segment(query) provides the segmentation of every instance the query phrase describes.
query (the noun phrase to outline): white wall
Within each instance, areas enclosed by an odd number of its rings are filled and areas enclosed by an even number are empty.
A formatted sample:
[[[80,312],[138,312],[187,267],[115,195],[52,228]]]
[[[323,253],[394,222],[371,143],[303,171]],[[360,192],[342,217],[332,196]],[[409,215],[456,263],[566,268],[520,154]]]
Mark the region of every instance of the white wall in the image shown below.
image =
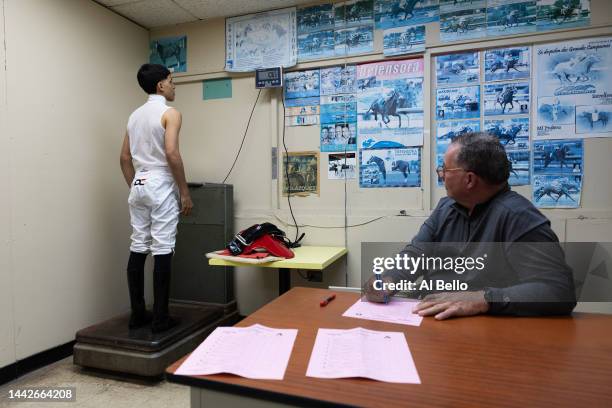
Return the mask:
[[[184,112],[185,123],[181,138],[189,180],[220,182],[231,164],[241,140],[251,106],[256,96],[253,76],[248,74],[229,74],[224,71],[224,19],[217,20],[185,24],[152,30],[151,39],[180,35],[188,35],[187,73],[176,75],[178,84],[176,106]],[[344,284],[348,275],[348,286],[360,286],[360,245],[362,241],[409,241],[444,192],[432,179],[433,162],[432,136],[435,123],[426,108],[425,121],[425,143],[423,149],[422,188],[394,189],[360,189],[356,181],[351,181],[347,188],[349,224],[358,224],[380,216],[387,216],[383,220],[349,230],[346,239],[343,229],[304,228],[306,244],[329,245],[347,245],[349,252],[346,263],[340,262],[324,271],[324,284]],[[265,221],[290,220],[286,198],[278,196],[278,182],[270,177],[270,148],[277,145],[281,160],[282,110],[278,92],[264,90],[240,158],[228,182],[235,185],[236,230]],[[560,239],[572,240],[571,234],[566,234],[566,221],[588,217],[612,219],[612,190],[607,175],[612,172],[609,155],[612,150],[612,139],[585,140],[585,177],[581,208],[573,210],[546,210]],[[468,41],[459,44],[447,45],[439,42],[439,23],[429,23],[427,30],[427,51],[424,56],[426,89],[425,106],[430,106],[431,63],[436,54],[455,51],[540,42],[561,41],[578,37],[612,35],[612,11],[608,0],[592,0],[592,24],[591,28],[522,35],[503,38]],[[344,181],[326,180],[327,154],[322,153],[320,162],[321,196],[291,199],[298,223],[322,226],[342,226],[344,222]],[[236,293],[241,313],[248,314],[276,296],[277,275],[269,270],[253,268],[237,268]],[[319,126],[306,127],[287,128],[286,139],[290,151],[319,150]],[[202,79],[233,77],[233,95],[231,99],[202,101]],[[376,30],[374,42],[375,51],[364,56],[317,61],[299,64],[296,69],[370,61],[382,59],[382,31]],[[294,273],[291,278],[294,285],[313,285],[306,282]],[[531,193],[530,187],[519,187],[516,191],[529,197]],[[408,217],[396,217],[400,210],[407,210]],[[294,229],[283,225],[292,238]],[[612,242],[612,230],[606,238]]]
[[[0,79],[0,98],[2,102],[0,179],[5,193],[0,203],[0,366],[73,340],[75,331],[130,308],[124,270],[128,254],[129,224],[127,212],[127,190],[119,168],[118,159],[128,114],[146,98],[135,81],[137,67],[148,59],[148,32],[91,1],[73,0],[1,0],[5,14],[7,76]]]

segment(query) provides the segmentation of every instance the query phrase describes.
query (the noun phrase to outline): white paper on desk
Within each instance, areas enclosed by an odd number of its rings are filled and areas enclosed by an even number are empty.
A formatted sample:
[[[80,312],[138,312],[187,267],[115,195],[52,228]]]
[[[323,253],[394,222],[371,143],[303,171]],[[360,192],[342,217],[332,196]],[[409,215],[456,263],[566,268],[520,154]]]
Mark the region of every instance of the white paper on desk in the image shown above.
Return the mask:
[[[205,375],[223,373],[229,373],[252,379],[283,379],[297,334],[297,329],[276,329],[257,324],[247,327],[217,327],[205,340],[183,363],[176,371],[176,375]]]
[[[310,377],[325,378],[363,377],[385,382],[421,384],[420,379],[403,332],[390,332],[374,331],[361,328],[356,328],[349,330],[327,329],[319,329],[310,359],[306,375]]]
[[[386,304],[382,303],[370,302],[362,298],[345,311],[342,316],[400,324],[416,326],[420,326],[423,317],[413,313],[414,307],[419,303],[418,301],[392,298],[390,302]]]

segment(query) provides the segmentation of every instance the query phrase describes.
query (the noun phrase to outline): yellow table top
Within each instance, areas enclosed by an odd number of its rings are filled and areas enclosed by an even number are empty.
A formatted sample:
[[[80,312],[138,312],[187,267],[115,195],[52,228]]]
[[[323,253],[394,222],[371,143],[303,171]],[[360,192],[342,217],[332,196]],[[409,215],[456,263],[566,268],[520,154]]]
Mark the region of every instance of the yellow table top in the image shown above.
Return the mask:
[[[344,247],[307,246],[303,246],[291,249],[295,253],[295,258],[260,264],[255,264],[239,262],[229,261],[221,259],[209,259],[209,265],[220,266],[248,266],[272,268],[286,268],[312,270],[322,270],[347,253],[347,249]]]

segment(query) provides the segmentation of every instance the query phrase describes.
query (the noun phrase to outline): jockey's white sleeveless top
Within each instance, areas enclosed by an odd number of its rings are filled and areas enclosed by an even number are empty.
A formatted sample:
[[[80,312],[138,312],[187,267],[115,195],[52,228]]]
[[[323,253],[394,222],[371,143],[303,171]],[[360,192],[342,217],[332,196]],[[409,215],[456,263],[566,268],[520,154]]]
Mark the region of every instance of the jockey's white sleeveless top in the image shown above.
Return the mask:
[[[136,171],[145,170],[156,170],[169,171],[165,150],[165,130],[161,123],[162,116],[170,106],[166,105],[166,99],[163,95],[151,94],[146,103],[135,110],[129,117],[127,128],[129,138],[130,150],[133,159],[133,163]]]

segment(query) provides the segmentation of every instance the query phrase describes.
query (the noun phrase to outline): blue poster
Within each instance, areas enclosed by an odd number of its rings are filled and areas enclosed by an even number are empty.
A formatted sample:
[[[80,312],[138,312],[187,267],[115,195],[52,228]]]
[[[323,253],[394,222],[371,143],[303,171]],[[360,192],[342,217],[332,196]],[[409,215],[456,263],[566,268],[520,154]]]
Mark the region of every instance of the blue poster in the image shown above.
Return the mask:
[[[284,79],[285,85],[285,99],[312,97],[319,97],[320,93],[320,86],[319,69],[314,69],[312,70],[298,71],[285,73]]]
[[[385,56],[389,56],[425,52],[425,31],[426,29],[424,25],[418,26],[409,26],[389,29],[384,31],[383,44],[383,53]]]
[[[297,14],[297,30],[298,34],[308,33],[318,31],[333,29],[334,27],[334,14],[333,5],[331,4],[322,4],[298,9]]]
[[[533,196],[532,200],[537,207],[542,208],[578,208],[580,204],[582,185],[582,175],[533,175]]]
[[[559,138],[610,137],[610,128],[608,124],[612,107],[612,77],[611,73],[612,61],[612,37],[599,37],[534,46],[538,69],[534,83],[537,88],[538,101],[537,120],[537,138]]]
[[[436,57],[436,80],[438,85],[459,84],[467,83],[468,84],[478,84],[480,71],[479,52],[465,52],[463,53],[441,55]]]
[[[545,31],[581,27],[590,25],[590,0],[538,0],[537,23],[537,31]]]
[[[438,0],[376,0],[375,5],[375,20],[377,29],[385,29],[409,25],[424,24],[439,20],[439,4]]]
[[[529,86],[529,82],[517,82],[503,83],[488,84],[484,84],[484,112],[485,116],[494,115],[525,114],[529,114],[530,99]]]
[[[369,25],[365,26],[361,26],[344,29],[337,29],[335,32],[335,56],[341,56],[354,55],[373,51],[373,40],[374,36],[373,25]]]
[[[485,120],[485,129],[488,134],[496,136],[500,141],[506,150],[529,150],[529,117],[518,117],[514,118],[489,120]]]
[[[536,32],[536,21],[537,11],[536,0],[489,0],[487,4],[487,36],[501,36],[532,32]]]
[[[347,27],[363,25],[373,25],[374,21],[373,4],[375,0],[353,0],[334,4],[334,17],[335,27]]]
[[[436,117],[438,120],[447,119],[461,119],[476,118],[480,117],[480,86],[471,86],[448,88],[438,88],[436,91]]]
[[[298,60],[303,61],[333,57],[335,54],[335,43],[334,30],[326,30],[298,35],[297,44],[298,42]]]
[[[478,9],[467,9],[445,14],[440,13],[440,38],[441,42],[447,42],[460,41],[469,39],[482,38],[486,36],[486,8]]]
[[[371,150],[363,149],[359,150],[360,170],[360,174],[359,183],[361,188],[380,187],[420,187],[421,183],[420,178],[421,161],[420,152],[420,148],[398,148],[394,149],[379,149]]]
[[[508,182],[511,186],[530,185],[530,151],[508,151],[507,156],[510,163],[510,173]]]
[[[320,72],[321,84],[321,95],[333,95],[349,93],[354,93],[356,90],[356,69],[354,65],[348,65],[344,67],[340,66],[328,68],[321,68]]]
[[[582,174],[583,170],[583,140],[562,139],[564,140],[539,140],[533,142],[533,163],[535,175],[572,174]]]
[[[530,79],[530,63],[531,47],[513,47],[509,48],[502,48],[485,50],[485,82],[504,80],[525,79]]]
[[[150,53],[149,62],[153,64],[160,64],[165,66],[172,72],[187,72],[187,59],[186,55],[187,51],[187,36],[179,36],[181,37],[160,38],[150,42]]]

